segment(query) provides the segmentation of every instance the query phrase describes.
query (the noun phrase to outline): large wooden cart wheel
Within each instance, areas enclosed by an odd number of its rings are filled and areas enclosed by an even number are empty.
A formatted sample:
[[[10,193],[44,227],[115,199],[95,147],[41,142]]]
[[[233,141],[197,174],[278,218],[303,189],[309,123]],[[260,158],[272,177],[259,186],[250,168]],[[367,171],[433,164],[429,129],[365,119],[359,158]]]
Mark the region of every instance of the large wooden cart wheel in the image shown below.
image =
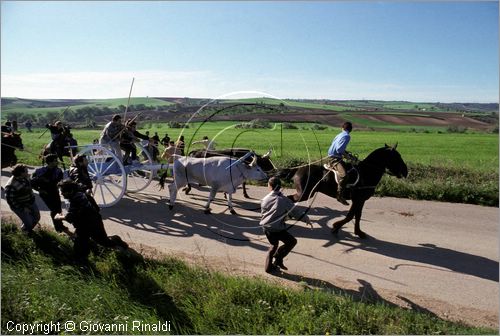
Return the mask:
[[[101,207],[110,207],[116,204],[123,196],[127,188],[127,177],[125,169],[121,161],[111,150],[101,145],[91,145],[86,147],[78,154],[86,154],[88,161],[88,171],[94,185],[93,190],[93,196],[97,203]]]
[[[127,174],[127,192],[133,193],[141,191],[147,187],[152,182],[153,178],[156,174],[156,170],[153,170],[153,166],[154,162],[150,153],[145,146],[140,143],[137,143],[137,156],[141,163],[134,163],[125,167]]]

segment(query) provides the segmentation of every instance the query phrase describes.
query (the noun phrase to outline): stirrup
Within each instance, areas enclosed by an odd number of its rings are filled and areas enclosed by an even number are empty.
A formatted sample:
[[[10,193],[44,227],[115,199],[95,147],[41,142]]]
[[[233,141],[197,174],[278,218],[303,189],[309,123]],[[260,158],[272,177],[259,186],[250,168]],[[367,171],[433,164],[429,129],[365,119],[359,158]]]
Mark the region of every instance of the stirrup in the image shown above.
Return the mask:
[[[323,163],[323,167],[327,170],[334,172],[335,172],[334,168],[330,166],[330,165],[329,163],[325,163],[324,165]]]

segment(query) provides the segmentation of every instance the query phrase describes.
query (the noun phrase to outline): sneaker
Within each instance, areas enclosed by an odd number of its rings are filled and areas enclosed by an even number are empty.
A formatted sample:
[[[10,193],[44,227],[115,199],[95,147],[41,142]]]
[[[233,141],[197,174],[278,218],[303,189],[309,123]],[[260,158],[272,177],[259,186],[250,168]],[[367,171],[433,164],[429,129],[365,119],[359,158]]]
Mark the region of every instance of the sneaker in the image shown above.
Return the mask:
[[[288,270],[288,268],[283,264],[283,260],[275,260],[273,263],[274,266],[277,267],[278,267],[284,270]]]

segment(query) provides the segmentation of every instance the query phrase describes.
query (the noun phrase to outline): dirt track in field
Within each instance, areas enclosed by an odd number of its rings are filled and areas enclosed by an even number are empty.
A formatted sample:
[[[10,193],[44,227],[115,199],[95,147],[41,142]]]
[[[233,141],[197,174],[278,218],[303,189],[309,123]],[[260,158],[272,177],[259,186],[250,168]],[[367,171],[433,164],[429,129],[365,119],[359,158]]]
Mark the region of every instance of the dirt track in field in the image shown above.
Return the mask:
[[[266,188],[250,186],[249,192],[253,199],[243,199],[240,191],[234,196],[238,216],[230,215],[220,194],[212,207],[212,215],[203,214],[202,208],[208,194],[207,188],[192,191],[192,195],[180,197],[173,210],[168,210],[165,201],[166,191],[159,192],[156,186],[150,186],[145,192],[124,197],[115,207],[102,209],[108,234],[118,234],[136,250],[144,253],[176,255],[200,266],[233,274],[262,277],[287,286],[320,286],[343,292],[365,301],[379,301],[433,314],[445,319],[462,321],[468,324],[498,328],[499,310],[498,228],[499,217],[498,208],[391,198],[372,198],[366,203],[361,228],[370,236],[365,241],[353,236],[353,223],[348,223],[336,238],[329,233],[332,222],[345,215],[348,208],[321,194],[315,199],[309,213],[314,223],[314,230],[306,229],[303,224],[298,224],[289,231],[298,238],[298,245],[284,261],[290,270],[277,275],[268,275],[262,270],[268,244],[259,226],[259,201],[267,192]],[[2,215],[8,215],[8,207],[2,198]],[[43,210],[43,223],[50,223],[48,212]],[[8,180],[2,175],[2,185]]]

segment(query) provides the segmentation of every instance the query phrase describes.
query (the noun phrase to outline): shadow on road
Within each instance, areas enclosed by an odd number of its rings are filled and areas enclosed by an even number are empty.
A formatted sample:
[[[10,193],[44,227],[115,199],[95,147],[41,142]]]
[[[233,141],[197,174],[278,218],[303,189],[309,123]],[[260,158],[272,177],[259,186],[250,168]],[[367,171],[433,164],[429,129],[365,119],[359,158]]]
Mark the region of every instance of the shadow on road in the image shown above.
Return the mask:
[[[233,215],[227,209],[226,202],[221,195],[214,200],[212,215],[204,214],[202,205],[207,199],[200,195],[182,195],[182,200],[174,205],[173,210],[169,210],[165,197],[149,194],[141,194],[137,196],[132,194],[125,197],[116,205],[102,210],[103,217],[108,220],[137,229],[159,234],[186,238],[196,236],[217,240],[232,246],[249,246],[266,252],[269,244],[259,224],[260,218],[260,205],[259,200],[232,199],[237,213]],[[299,239],[304,238],[329,241],[330,235],[327,223],[336,216],[340,216],[344,213],[324,207],[308,209],[309,215],[314,216],[315,229],[305,228],[305,223],[289,220],[290,232]],[[298,205],[305,211],[306,207]]]
[[[399,306],[383,298],[374,288],[369,282],[362,279],[357,279],[360,286],[357,290],[347,289],[336,286],[330,282],[310,277],[283,272],[279,272],[272,274],[278,277],[286,279],[294,282],[301,283],[309,287],[318,288],[322,288],[337,294],[347,296],[358,302],[384,304],[391,307],[399,307]],[[397,295],[397,297],[408,305],[409,308],[414,311],[427,314],[436,317],[434,313],[427,309],[417,304],[405,297]]]
[[[382,240],[371,237],[364,240],[358,245],[359,239],[351,235],[340,233],[341,239],[332,238],[336,243],[351,247],[351,250],[360,249],[369,252],[376,253],[393,258],[426,264],[431,266],[418,265],[401,263],[390,268],[393,270],[404,267],[415,267],[428,268],[434,266],[442,268],[442,271],[448,271],[457,272],[497,282],[499,281],[499,265],[498,261],[450,249],[437,246],[434,244],[422,243],[417,246],[410,246]]]

